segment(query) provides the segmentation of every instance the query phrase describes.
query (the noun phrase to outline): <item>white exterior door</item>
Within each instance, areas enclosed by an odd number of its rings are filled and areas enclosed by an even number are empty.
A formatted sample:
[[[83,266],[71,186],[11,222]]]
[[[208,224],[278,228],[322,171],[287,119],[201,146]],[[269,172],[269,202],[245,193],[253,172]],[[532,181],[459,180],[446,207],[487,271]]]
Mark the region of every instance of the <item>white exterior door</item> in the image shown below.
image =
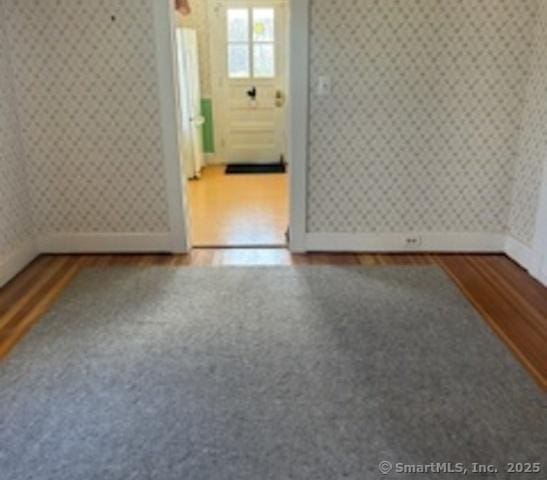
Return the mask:
[[[217,115],[216,126],[218,133],[220,159],[226,163],[275,163],[286,157],[285,150],[286,59],[285,48],[286,7],[283,1],[241,0],[230,0],[226,2],[217,2],[213,10],[213,74],[215,78],[215,108]]]

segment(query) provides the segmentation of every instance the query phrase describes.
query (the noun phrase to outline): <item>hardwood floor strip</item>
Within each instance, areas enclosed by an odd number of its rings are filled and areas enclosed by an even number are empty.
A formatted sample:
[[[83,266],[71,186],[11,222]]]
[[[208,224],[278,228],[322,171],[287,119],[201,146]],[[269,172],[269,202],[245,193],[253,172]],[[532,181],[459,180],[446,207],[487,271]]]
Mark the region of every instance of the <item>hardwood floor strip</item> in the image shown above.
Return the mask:
[[[266,249],[235,251],[230,249],[226,249],[218,253],[218,260],[220,265],[231,266],[269,266],[280,265],[287,266],[292,264],[291,254],[287,250],[275,249],[268,250]]]
[[[485,285],[483,278],[477,276],[473,269],[469,267],[468,259],[445,258],[439,258],[439,263],[477,310],[496,334],[500,337],[518,359],[526,368],[541,388],[547,390],[547,376],[541,363],[533,353],[525,348],[527,340],[522,338],[516,339],[514,331],[508,331],[499,324],[503,324],[503,320],[510,312],[505,305],[493,312],[492,305],[504,301]],[[539,351],[543,349],[546,345],[539,345]]]
[[[13,320],[16,316],[21,314],[26,307],[42,294],[43,289],[62,268],[66,261],[50,261],[49,263],[43,264],[43,269],[36,272],[36,276],[34,284],[28,286],[23,295],[19,295],[11,305],[0,318],[0,332],[4,330]]]
[[[497,271],[503,279],[504,277],[510,285],[519,285],[518,292],[523,301],[539,311],[542,318],[547,318],[547,296],[545,288],[541,283],[529,275],[525,270],[510,259],[506,257],[500,257],[499,259],[489,258],[490,266]],[[543,323],[547,330],[547,325]]]
[[[493,293],[493,299],[501,299],[493,304],[488,308],[504,308],[505,315],[498,320],[498,325],[506,331],[511,331],[512,337],[525,341],[538,343],[538,345],[545,344],[547,341],[541,333],[540,329],[535,328],[534,322],[528,309],[523,309],[522,305],[515,301],[514,291],[512,287],[506,288],[501,284],[493,280],[490,273],[482,264],[479,259],[473,259],[469,261],[477,276],[481,277],[485,285],[489,287]]]
[[[57,268],[53,269],[45,282],[41,284],[39,289],[30,295],[25,297],[25,301],[18,310],[13,313],[9,320],[0,331],[1,333],[0,338],[4,338],[9,337],[12,333],[25,318],[34,307],[46,296],[49,291],[72,264],[68,259],[59,258],[54,260],[54,264]]]
[[[41,276],[43,272],[47,269],[51,262],[51,259],[46,257],[39,257],[0,290],[0,324],[3,316],[12,308],[14,303],[18,301],[34,283],[37,277]]]
[[[370,255],[362,254],[357,256],[358,260],[358,261],[361,265],[366,266],[372,266],[376,265],[376,261],[373,255]]]
[[[211,266],[215,265],[216,261],[216,250],[193,250],[191,254],[191,260],[190,264],[193,266]]]
[[[54,302],[59,296],[80,270],[84,262],[83,259],[77,259],[72,262],[66,259],[62,263],[56,274],[52,279],[52,282],[39,298],[12,329],[6,331],[5,337],[0,337],[0,359],[5,358],[13,348],[30,329],[49,309]]]
[[[547,344],[547,326],[543,321],[545,317],[536,306],[537,304],[529,303],[523,295],[524,289],[528,292],[531,286],[517,282],[512,282],[490,263],[485,259],[475,259],[476,267],[490,283],[493,288],[497,289],[500,294],[511,302],[518,311],[522,313],[521,317],[532,330]]]
[[[310,265],[333,265],[331,266],[358,265],[359,261],[355,255],[351,254],[336,254],[320,253],[318,254],[310,255],[308,259]]]

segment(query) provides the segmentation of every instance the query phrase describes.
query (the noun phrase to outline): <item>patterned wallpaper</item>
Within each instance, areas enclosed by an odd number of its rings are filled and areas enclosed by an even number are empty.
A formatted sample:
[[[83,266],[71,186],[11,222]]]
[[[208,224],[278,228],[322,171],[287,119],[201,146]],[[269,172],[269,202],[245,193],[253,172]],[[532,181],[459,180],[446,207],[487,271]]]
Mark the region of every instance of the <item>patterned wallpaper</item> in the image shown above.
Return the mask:
[[[190,0],[190,4],[193,12],[188,16],[180,17],[178,24],[185,27],[196,29],[198,37],[199,58],[201,91],[202,97],[206,98],[212,96],[210,54],[209,17],[208,9],[210,0]]]
[[[519,147],[519,153],[515,169],[515,175],[509,229],[513,236],[531,246],[534,238],[535,228],[540,195],[541,181],[543,177],[543,168],[547,168],[547,2],[540,2],[540,7],[536,29],[531,74],[528,86]]]
[[[545,20],[536,31],[537,46],[532,49],[538,0],[312,0],[311,79],[328,74],[333,80],[331,97],[320,97],[311,85],[308,227],[311,232],[361,232],[434,231],[504,232],[509,219],[511,233],[528,242],[533,234],[542,147],[546,141],[545,127],[546,64],[540,53],[546,49],[545,2],[540,2]],[[162,153],[152,7],[153,0],[41,0],[39,9],[35,0],[0,0],[8,38],[0,37],[0,256],[32,233],[31,205],[39,233],[114,232],[165,232],[169,230]],[[23,151],[27,160],[29,203],[22,164]],[[204,3],[194,1],[194,15],[206,11]],[[21,129],[17,136],[15,105]],[[510,209],[512,190],[514,209]]]
[[[11,67],[8,55],[3,9],[3,0],[0,0],[0,265],[25,241],[32,239],[33,233],[32,217],[26,181],[24,157],[21,145],[10,72]]]
[[[332,80],[332,96],[320,97],[312,84],[311,102],[308,210],[308,229],[312,232],[504,232],[507,226],[513,168],[527,80],[537,0],[312,0],[311,79],[327,74]]]
[[[169,231],[164,167],[163,163],[153,21],[153,0],[3,0],[6,8],[6,19],[23,143],[28,159],[29,184],[37,229],[39,233],[116,232],[137,232],[148,233]]]

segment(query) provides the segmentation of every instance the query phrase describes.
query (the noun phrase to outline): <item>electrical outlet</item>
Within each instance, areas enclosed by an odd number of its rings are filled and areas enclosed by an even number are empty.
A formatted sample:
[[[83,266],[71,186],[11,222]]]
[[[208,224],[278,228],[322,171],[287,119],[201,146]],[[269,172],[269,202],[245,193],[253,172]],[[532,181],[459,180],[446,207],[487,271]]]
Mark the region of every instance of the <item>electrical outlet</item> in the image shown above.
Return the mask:
[[[409,236],[405,237],[404,242],[405,246],[408,248],[415,248],[419,247],[422,243],[422,239],[420,235],[416,235],[414,236]]]

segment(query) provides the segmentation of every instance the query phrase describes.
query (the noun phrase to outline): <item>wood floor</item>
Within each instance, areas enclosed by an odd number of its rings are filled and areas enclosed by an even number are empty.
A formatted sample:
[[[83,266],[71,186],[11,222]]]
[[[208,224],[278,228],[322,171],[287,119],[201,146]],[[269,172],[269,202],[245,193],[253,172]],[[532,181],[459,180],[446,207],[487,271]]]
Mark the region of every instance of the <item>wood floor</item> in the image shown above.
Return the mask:
[[[203,171],[200,179],[189,181],[189,196],[192,230],[192,244],[199,247],[210,246],[272,246],[285,244],[285,235],[288,225],[288,175],[284,174],[254,175],[224,175],[225,166],[207,166]]]
[[[5,357],[30,328],[37,323],[63,290],[82,268],[90,267],[135,266],[145,268],[152,266],[171,268],[189,266],[260,265],[362,265],[372,266],[403,265],[437,265],[444,269],[481,314],[484,319],[530,373],[542,388],[547,389],[547,290],[504,255],[377,255],[327,254],[293,255],[283,249],[244,249],[228,250],[196,249],[190,255],[174,256],[164,255],[90,256],[43,256],[34,261],[30,266],[0,291],[0,358]]]

